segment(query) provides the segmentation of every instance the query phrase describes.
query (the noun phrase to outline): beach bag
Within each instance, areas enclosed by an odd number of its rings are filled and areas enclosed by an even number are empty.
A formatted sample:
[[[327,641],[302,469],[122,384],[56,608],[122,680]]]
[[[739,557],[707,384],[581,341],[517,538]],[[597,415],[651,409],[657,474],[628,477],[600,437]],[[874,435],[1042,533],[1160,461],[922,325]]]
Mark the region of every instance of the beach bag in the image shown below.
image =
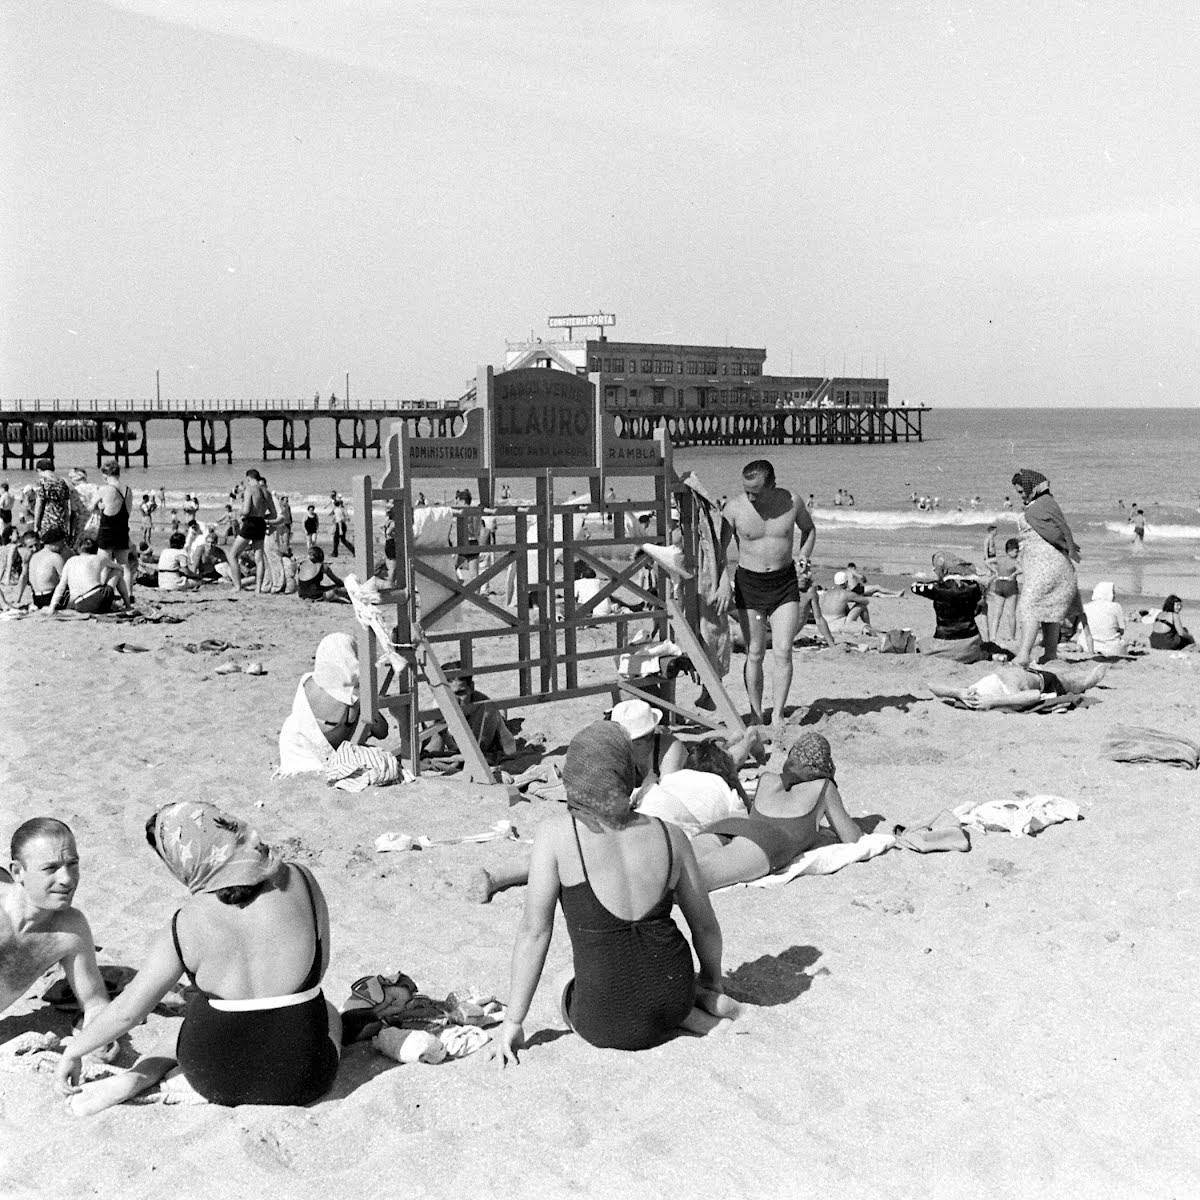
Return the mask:
[[[884,632],[880,636],[879,652],[883,654],[908,654],[917,652],[917,639],[912,630],[904,629],[896,629]]]

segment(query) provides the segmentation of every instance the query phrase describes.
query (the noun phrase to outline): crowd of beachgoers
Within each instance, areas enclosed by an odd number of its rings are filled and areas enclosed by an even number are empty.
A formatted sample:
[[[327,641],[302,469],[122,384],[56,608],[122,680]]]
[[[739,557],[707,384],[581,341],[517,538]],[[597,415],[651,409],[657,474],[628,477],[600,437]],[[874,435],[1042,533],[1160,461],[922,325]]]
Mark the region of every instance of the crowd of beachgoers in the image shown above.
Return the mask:
[[[817,529],[803,499],[777,483],[771,463],[756,459],[742,473],[743,494],[699,509],[708,530],[690,564],[667,545],[654,548],[649,569],[698,584],[702,641],[723,676],[736,639],[744,650],[748,721],[701,736],[670,729],[666,710],[635,696],[575,733],[560,767],[538,764],[512,783],[535,781],[562,795],[562,811],[538,825],[531,852],[502,882],[485,875],[479,899],[516,882],[527,886],[503,1014],[489,1045],[499,1066],[518,1063],[526,1045],[524,1023],[541,977],[560,905],[574,950],[574,970],[554,985],[566,1025],[596,1047],[646,1049],[682,1032],[704,1036],[730,1028],[742,1011],[724,992],[722,932],[708,895],[785,869],[826,835],[849,847],[865,836],[838,792],[835,749],[822,734],[786,723],[794,647],[811,625],[817,643],[981,664],[984,673],[968,687],[936,687],[935,695],[967,708],[1018,711],[1082,695],[1100,683],[1109,665],[1148,650],[1195,651],[1177,598],[1169,595],[1148,624],[1122,608],[1106,580],[1083,602],[1075,569],[1080,550],[1043,474],[1024,468],[1011,479],[1021,501],[1017,537],[999,545],[994,526],[981,549],[982,568],[942,551],[908,590],[933,606],[930,630],[887,629],[871,615],[871,603],[896,595],[849,562],[820,588],[810,567]],[[0,878],[0,1011],[12,1004],[49,968],[60,962],[82,1011],[82,1026],[63,1048],[56,1079],[81,1114],[97,1112],[160,1083],[219,1104],[305,1104],[330,1091],[344,1044],[377,1033],[412,997],[411,980],[395,975],[364,984],[350,1009],[330,1005],[320,986],[329,962],[329,912],[314,871],[287,859],[247,820],[204,800],[163,805],[145,823],[148,844],[189,895],[168,926],[156,933],[144,967],[112,1001],[98,970],[91,928],[74,904],[80,861],[72,830],[54,815],[32,816],[12,836],[10,874]],[[331,572],[319,543],[322,516],[331,523],[330,557],[355,552],[346,505],[335,491],[323,514],[310,505],[301,519],[308,561],[296,568],[290,500],[250,469],[216,524],[202,522],[195,497],[166,512],[163,490],[137,498],[122,482],[117,462],[105,463],[101,485],[59,477],[46,461],[36,484],[15,496],[0,483],[4,546],[0,591],[6,609],[101,615],[133,607],[150,591],[188,594],[208,586],[282,593],[313,600],[345,599],[345,581]],[[421,747],[404,746],[382,716],[364,728],[355,636],[339,630],[322,638],[279,734],[281,772],[394,771],[402,753],[452,758],[461,749],[442,726],[423,730]],[[196,987],[176,1043],[122,1071],[81,1086],[88,1062],[115,1056],[119,1039],[148,1015],[185,974]],[[452,684],[473,735],[500,771],[517,747],[503,716],[459,666]],[[385,577],[396,559],[385,528]],[[690,944],[671,916],[677,906],[691,935]],[[168,539],[156,558],[151,548],[156,534]],[[773,705],[763,702],[766,678],[773,683]],[[475,570],[466,552],[457,569]]]

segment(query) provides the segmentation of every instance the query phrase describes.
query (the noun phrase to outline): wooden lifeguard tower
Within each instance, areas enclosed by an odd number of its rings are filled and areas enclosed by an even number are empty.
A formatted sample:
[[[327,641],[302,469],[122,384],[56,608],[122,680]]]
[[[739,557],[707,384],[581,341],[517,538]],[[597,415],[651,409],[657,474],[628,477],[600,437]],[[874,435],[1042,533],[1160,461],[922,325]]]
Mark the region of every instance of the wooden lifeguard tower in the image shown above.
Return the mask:
[[[450,684],[456,677],[515,676],[516,694],[488,699],[501,710],[598,694],[635,695],[695,723],[741,732],[745,728],[697,634],[695,582],[674,577],[643,545],[669,546],[674,508],[681,517],[684,559],[695,563],[695,546],[689,546],[691,492],[675,478],[670,439],[661,427],[651,439],[618,438],[613,418],[602,413],[594,381],[564,371],[537,367],[497,373],[485,366],[477,374],[476,398],[460,437],[414,437],[405,423],[394,423],[386,444],[386,473],[378,482],[369,475],[355,477],[356,569],[362,581],[375,577],[375,509],[382,504],[394,530],[396,561],[378,591],[387,618],[359,638],[363,732],[380,712],[393,712],[406,732],[413,769],[418,770],[422,724],[439,715],[461,750],[468,778],[491,784],[493,775]],[[640,628],[657,640],[669,638],[681,648],[717,706],[713,714],[687,709],[617,674],[616,661]],[[414,504],[414,483],[432,479],[476,485],[478,503],[456,507],[457,544],[423,544],[413,521],[426,522]],[[497,478],[533,480],[534,499],[495,504]],[[613,479],[638,479],[651,494],[646,500],[605,501]],[[579,664],[604,658],[615,664],[603,679],[582,683]],[[579,565],[594,571],[598,585],[584,601],[576,598]],[[566,503],[557,494],[567,481],[586,480],[588,494]],[[583,630],[602,630],[613,639],[604,648],[581,648]],[[465,534],[486,518],[495,538],[474,546]],[[455,571],[456,560],[481,567],[462,580]],[[506,582],[506,604],[491,596],[491,584]],[[613,598],[642,607],[607,611]],[[381,645],[380,629],[392,629],[391,646]]]

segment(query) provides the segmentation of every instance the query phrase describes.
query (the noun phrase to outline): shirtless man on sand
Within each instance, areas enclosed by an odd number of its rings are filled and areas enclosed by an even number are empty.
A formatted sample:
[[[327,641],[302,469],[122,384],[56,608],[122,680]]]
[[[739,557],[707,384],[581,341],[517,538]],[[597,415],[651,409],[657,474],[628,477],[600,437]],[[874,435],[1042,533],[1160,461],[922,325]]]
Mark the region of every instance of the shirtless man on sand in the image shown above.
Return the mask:
[[[110,1002],[97,964],[92,933],[84,914],[72,905],[79,880],[79,861],[73,834],[63,822],[46,817],[28,820],[12,835],[10,871],[0,870],[0,1014],[9,1008],[50,968],[60,963],[82,1010],[84,1024],[90,1023]]]
[[[798,557],[810,559],[816,540],[815,526],[803,500],[776,485],[774,469],[768,460],[754,460],[743,469],[744,496],[732,499],[723,510],[739,546],[739,562],[732,576],[728,567],[722,577],[717,603],[718,612],[726,612],[732,599],[747,647],[744,679],[755,724],[763,724],[763,669],[768,621],[770,625],[774,663],[774,705],[772,730],[777,737],[781,733],[792,676],[792,653],[799,622],[800,594],[793,553],[793,531],[797,527],[803,535]]]

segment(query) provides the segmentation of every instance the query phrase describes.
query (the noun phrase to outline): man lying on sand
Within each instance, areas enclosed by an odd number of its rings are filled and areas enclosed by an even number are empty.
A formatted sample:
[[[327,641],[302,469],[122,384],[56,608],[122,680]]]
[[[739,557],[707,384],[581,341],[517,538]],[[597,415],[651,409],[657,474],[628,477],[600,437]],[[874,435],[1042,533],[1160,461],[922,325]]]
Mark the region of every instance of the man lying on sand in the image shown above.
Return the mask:
[[[983,710],[998,709],[1021,710],[1031,708],[1058,696],[1081,695],[1102,680],[1109,668],[1107,664],[1057,662],[1052,666],[1033,667],[1007,666],[990,673],[966,688],[929,684],[930,690],[939,699],[960,701],[969,708]]]
[[[90,1023],[109,1005],[108,995],[97,964],[92,932],[84,914],[72,905],[79,880],[79,859],[73,834],[67,825],[53,818],[41,817],[25,821],[12,836],[10,870],[0,870],[0,1014],[9,1008],[50,968],[59,963],[83,1013],[84,1026]]]

